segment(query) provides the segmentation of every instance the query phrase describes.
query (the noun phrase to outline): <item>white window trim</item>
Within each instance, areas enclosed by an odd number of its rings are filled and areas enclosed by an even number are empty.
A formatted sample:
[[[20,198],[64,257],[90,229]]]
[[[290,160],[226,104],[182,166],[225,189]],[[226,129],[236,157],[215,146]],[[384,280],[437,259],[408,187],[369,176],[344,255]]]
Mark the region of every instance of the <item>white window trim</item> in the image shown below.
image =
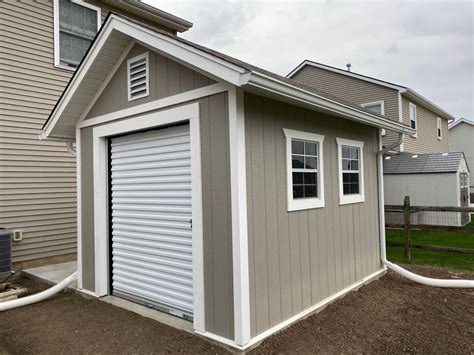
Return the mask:
[[[54,0],[53,8],[54,16],[53,15],[54,21],[54,66],[58,68],[73,71],[74,71],[78,68],[74,68],[60,64],[60,59],[59,24],[59,0]],[[82,0],[71,0],[71,2],[76,4],[93,10],[97,12],[97,31],[99,31],[101,26],[101,8],[90,4]]]
[[[442,134],[443,136],[442,129],[442,122],[440,117],[437,117],[437,131],[436,129],[437,138],[438,140],[442,140]]]
[[[149,72],[150,72],[149,63],[149,52],[146,52],[131,58],[127,60],[127,83],[128,101],[132,101],[143,98],[147,96],[149,96],[149,86],[150,88],[149,81],[150,77]],[[142,94],[137,96],[131,97],[130,82],[130,65],[131,63],[141,59],[145,57],[146,73],[146,89],[145,93]]]
[[[410,113],[411,111],[411,107],[415,108],[414,109],[414,117],[415,127],[416,131],[418,129],[417,116],[417,106],[414,104],[410,102],[409,104],[408,117],[409,123],[408,121],[410,128],[411,126],[411,117]],[[417,137],[417,133],[410,135],[415,138]]]
[[[318,134],[292,130],[288,129],[283,129],[283,132],[286,138],[286,152],[287,160],[286,158],[287,180],[287,211],[293,211],[318,208],[321,208],[325,206],[324,190],[324,165],[323,160],[324,152],[323,148],[324,136]],[[293,197],[292,154],[292,145],[291,143],[292,139],[299,139],[318,143],[318,164],[317,175],[318,197],[314,198],[294,199]]]
[[[337,143],[338,147],[338,166],[339,188],[339,204],[341,205],[357,203],[361,203],[365,201],[364,176],[364,166],[363,159],[364,155],[363,151],[364,143],[365,142],[352,140],[341,138],[336,138]],[[359,174],[360,193],[351,195],[343,195],[343,186],[342,153],[342,146],[356,147],[360,149]]]
[[[385,113],[384,100],[380,100],[378,101],[370,102],[361,104],[362,107],[366,108],[370,106],[380,105],[381,107],[381,114],[384,115],[385,115]],[[383,127],[381,130],[382,137],[386,135],[386,131]]]

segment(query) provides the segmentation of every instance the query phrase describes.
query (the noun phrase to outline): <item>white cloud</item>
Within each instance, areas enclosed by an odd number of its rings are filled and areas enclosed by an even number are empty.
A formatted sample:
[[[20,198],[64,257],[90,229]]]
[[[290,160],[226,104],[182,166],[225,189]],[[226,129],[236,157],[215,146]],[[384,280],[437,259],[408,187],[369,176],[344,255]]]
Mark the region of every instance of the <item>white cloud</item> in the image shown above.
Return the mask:
[[[326,1],[173,1],[144,0],[148,3],[193,22],[193,28],[181,36],[185,38],[272,71],[284,75],[305,59],[309,59],[344,69],[347,62],[351,62],[353,71],[410,87],[456,116],[461,116],[474,119],[474,27],[473,2],[466,1]]]

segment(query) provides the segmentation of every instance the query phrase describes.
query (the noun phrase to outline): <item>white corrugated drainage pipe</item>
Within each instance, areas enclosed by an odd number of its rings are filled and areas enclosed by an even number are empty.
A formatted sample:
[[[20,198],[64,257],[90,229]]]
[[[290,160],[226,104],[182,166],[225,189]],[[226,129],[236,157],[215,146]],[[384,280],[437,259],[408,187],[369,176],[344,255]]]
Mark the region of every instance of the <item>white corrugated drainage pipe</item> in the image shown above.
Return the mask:
[[[21,298],[13,300],[0,303],[0,312],[28,305],[39,302],[51,297],[66,288],[68,285],[77,280],[77,276],[78,272],[76,270],[75,272],[57,284],[50,288],[46,290],[36,294]]]
[[[383,155],[387,152],[401,145],[405,136],[400,132],[398,141],[389,147],[382,149],[381,142],[381,134],[379,135],[380,139],[380,149],[378,153],[378,172],[379,194],[379,204],[380,226],[380,247],[381,259],[384,265],[399,274],[415,282],[426,285],[438,287],[472,288],[474,288],[474,280],[452,279],[434,279],[418,275],[407,270],[395,264],[388,261],[386,257],[385,221],[384,200],[383,169]]]

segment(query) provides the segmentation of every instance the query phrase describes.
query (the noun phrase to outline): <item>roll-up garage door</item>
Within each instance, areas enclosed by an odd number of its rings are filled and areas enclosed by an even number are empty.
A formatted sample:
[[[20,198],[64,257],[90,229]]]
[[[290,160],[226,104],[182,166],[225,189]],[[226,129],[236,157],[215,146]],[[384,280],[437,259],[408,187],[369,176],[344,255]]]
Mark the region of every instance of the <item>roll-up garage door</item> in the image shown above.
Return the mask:
[[[110,167],[111,171],[111,188],[112,240],[111,244],[112,294],[192,320],[193,313],[192,256],[191,156],[189,125],[182,125],[163,129],[138,133],[111,139]]]

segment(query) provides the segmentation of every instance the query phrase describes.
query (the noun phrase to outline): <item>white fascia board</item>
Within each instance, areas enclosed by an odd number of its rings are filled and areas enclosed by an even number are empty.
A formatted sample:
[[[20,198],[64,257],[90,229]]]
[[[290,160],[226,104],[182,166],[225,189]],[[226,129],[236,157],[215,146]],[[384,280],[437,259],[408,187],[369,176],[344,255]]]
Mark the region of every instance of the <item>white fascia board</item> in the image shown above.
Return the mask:
[[[424,106],[433,112],[438,116],[444,119],[449,120],[453,120],[456,118],[435,104],[418,93],[411,89],[406,89],[404,90],[400,90],[400,94],[406,97],[406,98]]]
[[[312,61],[305,60],[305,61],[301,63],[298,67],[291,71],[287,76],[287,78],[291,78],[294,76],[306,65],[315,67],[332,72],[368,82],[396,90],[406,89],[404,87],[397,85],[388,83],[374,78],[366,77],[366,76],[336,68],[312,62]]]
[[[451,129],[455,127],[459,124],[461,123],[465,123],[469,125],[474,126],[474,121],[471,121],[464,118],[462,118],[455,121],[449,125],[448,129]]]
[[[316,107],[339,114],[349,119],[361,122],[372,126],[379,127],[407,134],[415,134],[416,130],[401,124],[401,123],[377,116],[366,112],[323,97],[313,93],[277,80],[259,73],[251,73],[248,80],[245,84],[254,87],[278,94],[310,105]]]

